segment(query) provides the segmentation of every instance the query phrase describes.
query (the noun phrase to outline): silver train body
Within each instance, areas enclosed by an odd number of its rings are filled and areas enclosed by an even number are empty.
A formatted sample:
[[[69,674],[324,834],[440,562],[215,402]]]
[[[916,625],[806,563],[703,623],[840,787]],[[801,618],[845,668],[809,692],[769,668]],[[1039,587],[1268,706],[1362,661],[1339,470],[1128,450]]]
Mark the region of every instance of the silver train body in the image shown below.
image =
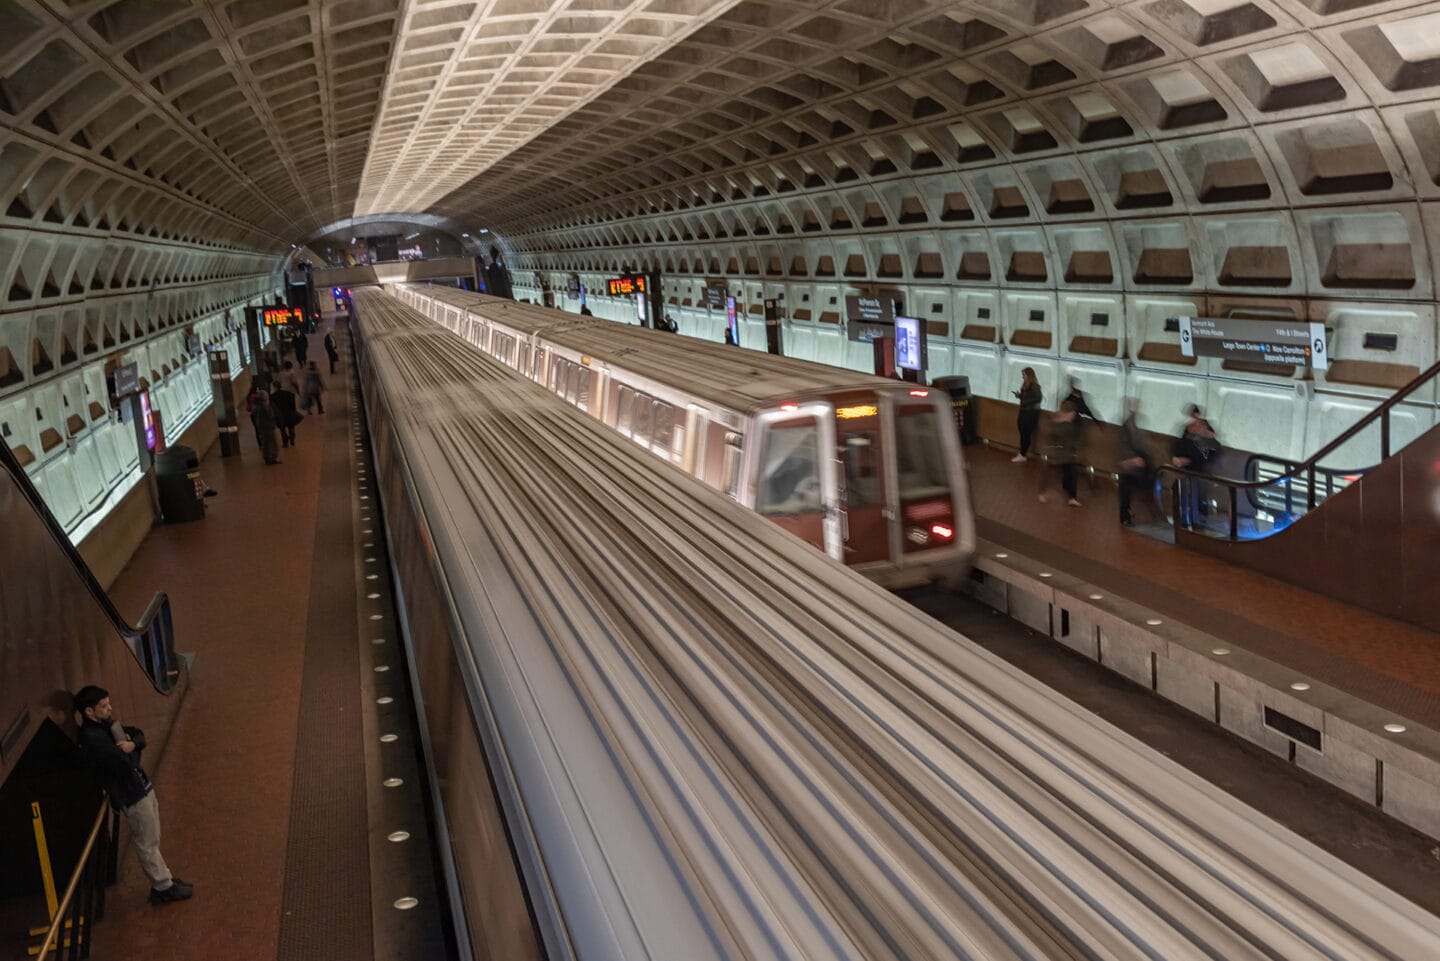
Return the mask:
[[[358,291],[353,327],[386,541],[406,623],[406,644],[460,941],[470,957],[528,961],[1179,961],[1433,961],[1440,922],[1075,706],[713,489],[663,463],[383,293]]]
[[[394,292],[403,302],[655,453],[879,583],[892,588],[962,576],[975,548],[974,521],[964,463],[945,394],[934,390],[804,361],[735,348],[444,287],[401,285]]]

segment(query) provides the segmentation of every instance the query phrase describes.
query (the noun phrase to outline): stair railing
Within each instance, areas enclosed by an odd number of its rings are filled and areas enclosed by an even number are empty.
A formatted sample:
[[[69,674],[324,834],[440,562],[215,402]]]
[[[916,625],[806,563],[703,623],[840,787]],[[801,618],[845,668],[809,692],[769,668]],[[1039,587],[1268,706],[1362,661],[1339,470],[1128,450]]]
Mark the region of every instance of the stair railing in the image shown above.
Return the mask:
[[[1188,499],[1183,497],[1186,487],[1206,483],[1226,488],[1229,512],[1228,525],[1228,540],[1238,541],[1239,516],[1237,511],[1239,491],[1249,492],[1305,476],[1307,511],[1316,507],[1316,477],[1328,470],[1318,466],[1319,462],[1332,454],[1378,420],[1380,424],[1381,461],[1391,457],[1391,410],[1440,374],[1440,361],[1422,372],[1312,456],[1284,473],[1269,479],[1243,480],[1221,477],[1171,464],[1162,464],[1157,471],[1157,490],[1165,489],[1167,473],[1171,477],[1170,488],[1172,495],[1172,523],[1177,527],[1192,527],[1190,523],[1182,523],[1182,518],[1190,513]]]
[[[169,693],[178,682],[180,674],[179,662],[174,650],[173,624],[170,603],[164,591],[156,593],[137,623],[132,625],[123,618],[80,554],[7,444],[0,439],[0,460],[14,485],[44,524],[57,548],[64,554],[91,598],[127,645],[155,689],[161,693]]]

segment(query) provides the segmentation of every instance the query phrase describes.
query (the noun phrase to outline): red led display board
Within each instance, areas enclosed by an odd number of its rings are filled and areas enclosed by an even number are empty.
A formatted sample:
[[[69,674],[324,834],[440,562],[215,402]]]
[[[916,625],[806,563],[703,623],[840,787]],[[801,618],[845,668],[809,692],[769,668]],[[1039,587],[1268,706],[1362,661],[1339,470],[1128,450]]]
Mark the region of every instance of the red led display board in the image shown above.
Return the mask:
[[[304,312],[298,308],[265,308],[262,313],[263,323],[267,326],[281,326],[291,323],[300,324],[305,322]]]
[[[610,279],[606,281],[608,294],[612,296],[630,296],[638,293],[642,294],[647,292],[645,278],[643,277]]]

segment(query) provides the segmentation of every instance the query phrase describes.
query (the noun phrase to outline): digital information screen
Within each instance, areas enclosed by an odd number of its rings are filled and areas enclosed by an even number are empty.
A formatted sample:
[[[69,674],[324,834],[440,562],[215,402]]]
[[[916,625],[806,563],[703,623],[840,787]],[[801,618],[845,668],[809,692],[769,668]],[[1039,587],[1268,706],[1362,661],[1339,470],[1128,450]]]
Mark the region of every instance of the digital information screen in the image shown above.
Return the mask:
[[[1328,368],[1328,354],[1324,324],[1290,320],[1258,320],[1252,319],[1180,317],[1179,322],[1182,355],[1188,357],[1214,357],[1253,364],[1303,366],[1324,370]]]
[[[727,320],[727,324],[730,331],[733,343],[738,346],[740,341],[735,298],[731,297],[727,297],[725,301]]]
[[[155,450],[157,439],[153,415],[148,391],[142,391],[140,395],[140,404],[147,449],[152,452]]]
[[[924,371],[928,365],[928,353],[927,332],[922,321],[918,318],[898,316],[894,318],[895,344],[895,363],[900,368],[913,371]]]
[[[619,278],[606,280],[608,296],[631,296],[635,294],[642,294],[648,292],[644,276],[632,278]]]
[[[852,295],[845,295],[848,338],[853,341],[870,342],[894,335],[895,318],[893,301],[888,297]]]
[[[267,326],[281,326],[291,323],[300,324],[305,322],[304,312],[299,308],[265,308],[262,313],[263,323]]]

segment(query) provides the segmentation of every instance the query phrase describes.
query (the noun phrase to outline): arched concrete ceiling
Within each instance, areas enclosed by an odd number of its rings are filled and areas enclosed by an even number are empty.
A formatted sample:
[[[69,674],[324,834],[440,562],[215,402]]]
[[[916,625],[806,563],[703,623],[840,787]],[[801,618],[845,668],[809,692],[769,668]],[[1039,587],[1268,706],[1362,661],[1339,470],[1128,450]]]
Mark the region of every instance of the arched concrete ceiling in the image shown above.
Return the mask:
[[[557,230],[866,182],[955,176],[956,187],[921,205],[963,204],[982,227],[1023,208],[1022,222],[1116,221],[1165,209],[1192,212],[1387,204],[1373,236],[1409,244],[1428,275],[1440,192],[1440,3],[1399,0],[341,0],[11,0],[0,6],[0,201],[6,236],[0,243],[6,308],[135,283],[257,275],[328,223],[384,211],[426,213],[524,238],[520,250],[546,250]],[[577,232],[565,244],[615,244],[616,236]],[[660,225],[630,234],[680,238],[685,231]]]

